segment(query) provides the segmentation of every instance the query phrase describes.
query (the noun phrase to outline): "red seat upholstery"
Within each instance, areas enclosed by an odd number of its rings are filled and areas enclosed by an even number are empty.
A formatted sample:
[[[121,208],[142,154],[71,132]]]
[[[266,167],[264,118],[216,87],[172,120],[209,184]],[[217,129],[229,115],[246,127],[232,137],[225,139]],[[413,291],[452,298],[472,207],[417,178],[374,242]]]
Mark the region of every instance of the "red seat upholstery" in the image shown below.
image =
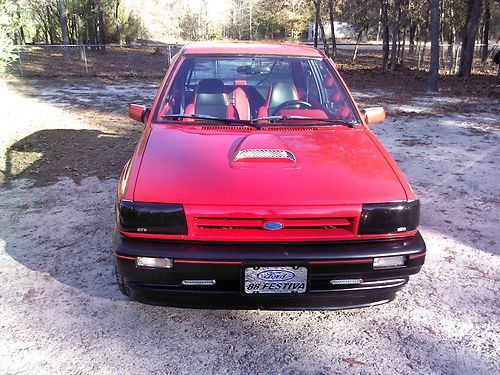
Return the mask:
[[[251,115],[250,110],[250,105],[248,97],[245,91],[242,86],[246,86],[248,81],[242,80],[236,80],[234,83],[235,88],[233,91],[233,100],[239,119],[244,120],[250,120]]]
[[[333,113],[334,118],[342,119],[346,119],[350,117],[351,111],[346,103],[344,98],[340,92],[336,92],[331,96],[331,100],[335,105],[335,110]]]
[[[237,119],[237,114],[234,106],[230,104],[225,91],[225,87],[222,81],[217,79],[204,79],[199,82],[196,88],[193,103],[186,106],[185,113],[188,114],[192,114],[205,115],[220,118]]]
[[[326,88],[334,90],[330,97],[331,102],[335,105],[335,109],[332,114],[334,118],[339,119],[347,119],[351,117],[351,111],[346,102],[342,94],[337,90],[339,90],[332,75],[330,75],[324,78],[324,84]]]

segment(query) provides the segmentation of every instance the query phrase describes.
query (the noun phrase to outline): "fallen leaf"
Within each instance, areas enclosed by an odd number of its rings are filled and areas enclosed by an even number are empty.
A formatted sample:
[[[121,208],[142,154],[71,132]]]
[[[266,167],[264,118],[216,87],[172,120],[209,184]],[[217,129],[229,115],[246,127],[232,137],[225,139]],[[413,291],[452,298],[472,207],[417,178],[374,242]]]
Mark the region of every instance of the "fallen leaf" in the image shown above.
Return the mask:
[[[367,363],[358,360],[354,358],[344,358],[343,361],[347,363],[351,366],[358,365],[367,365]]]
[[[23,301],[31,301],[35,299],[38,295],[38,294],[35,289],[31,288],[24,294],[23,299]]]

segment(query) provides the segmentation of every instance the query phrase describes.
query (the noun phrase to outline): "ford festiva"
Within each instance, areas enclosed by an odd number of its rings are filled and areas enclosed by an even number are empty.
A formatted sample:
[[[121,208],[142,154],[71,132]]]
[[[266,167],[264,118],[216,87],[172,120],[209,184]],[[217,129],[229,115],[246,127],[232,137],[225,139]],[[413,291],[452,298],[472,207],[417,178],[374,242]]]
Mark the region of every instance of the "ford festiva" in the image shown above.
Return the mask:
[[[173,59],[151,108],[130,104],[128,116],[146,125],[132,157],[122,171],[118,189],[114,243],[117,283],[122,293],[136,300],[173,306],[276,309],[310,309],[363,307],[388,302],[423,265],[426,252],[424,241],[418,231],[420,204],[400,169],[368,127],[386,118],[385,110],[379,107],[359,110],[331,60],[317,49],[299,45],[250,43],[194,43],[184,47]]]

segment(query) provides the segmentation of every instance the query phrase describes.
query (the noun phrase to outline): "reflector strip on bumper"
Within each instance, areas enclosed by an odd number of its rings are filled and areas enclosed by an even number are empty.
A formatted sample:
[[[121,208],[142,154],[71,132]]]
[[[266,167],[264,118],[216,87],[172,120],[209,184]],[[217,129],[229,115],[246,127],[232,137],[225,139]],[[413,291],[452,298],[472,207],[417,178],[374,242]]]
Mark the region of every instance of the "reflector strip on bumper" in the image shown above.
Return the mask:
[[[131,260],[135,261],[136,259],[136,257],[127,256],[121,255],[114,253],[114,255],[118,258],[127,260]]]
[[[180,259],[180,260],[177,259],[173,261],[176,263],[185,264],[206,264],[211,265],[209,264],[216,265],[240,265],[243,263],[240,261],[214,261],[194,260],[184,260]]]
[[[323,265],[336,264],[340,264],[367,263],[372,263],[374,259],[370,258],[365,258],[361,259],[355,259],[335,260],[316,261],[312,261],[308,263],[311,265]]]

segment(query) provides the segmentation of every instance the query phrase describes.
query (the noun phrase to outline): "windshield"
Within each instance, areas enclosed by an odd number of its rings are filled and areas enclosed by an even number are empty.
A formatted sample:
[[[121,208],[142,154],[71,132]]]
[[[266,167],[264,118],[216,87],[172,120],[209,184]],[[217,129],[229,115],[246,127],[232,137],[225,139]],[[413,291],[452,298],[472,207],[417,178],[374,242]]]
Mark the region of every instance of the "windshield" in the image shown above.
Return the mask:
[[[239,57],[215,56],[188,56],[182,62],[168,90],[162,97],[157,121],[166,122],[174,115],[236,120],[254,120],[272,117],[283,118],[302,118],[340,120],[348,122],[356,122],[352,103],[335,73],[323,58],[254,56]]]

